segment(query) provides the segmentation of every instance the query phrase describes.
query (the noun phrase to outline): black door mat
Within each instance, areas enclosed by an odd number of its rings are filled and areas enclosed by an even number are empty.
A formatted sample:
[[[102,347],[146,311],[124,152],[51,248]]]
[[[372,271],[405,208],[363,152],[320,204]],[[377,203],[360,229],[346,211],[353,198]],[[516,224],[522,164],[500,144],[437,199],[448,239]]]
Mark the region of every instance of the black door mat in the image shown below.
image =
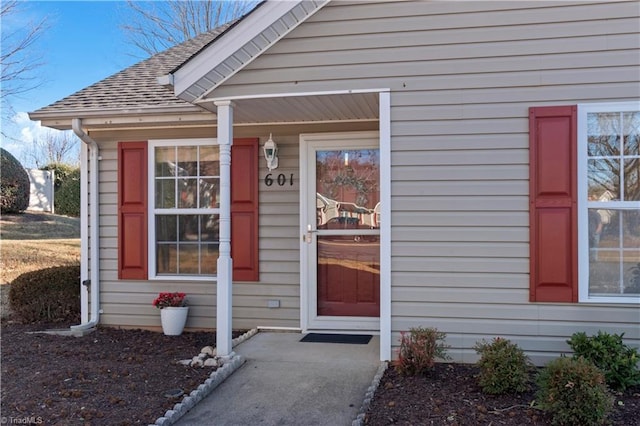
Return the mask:
[[[309,333],[303,337],[300,341],[302,342],[325,343],[332,343],[355,344],[368,344],[372,337],[372,335],[359,335],[335,334]]]

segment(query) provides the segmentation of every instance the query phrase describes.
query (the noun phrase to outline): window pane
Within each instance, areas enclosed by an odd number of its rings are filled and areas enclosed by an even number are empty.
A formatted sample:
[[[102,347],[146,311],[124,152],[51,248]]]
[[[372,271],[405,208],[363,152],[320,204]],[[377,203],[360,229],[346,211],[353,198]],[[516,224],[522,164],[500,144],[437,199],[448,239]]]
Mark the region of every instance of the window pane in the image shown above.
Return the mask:
[[[217,261],[219,253],[219,244],[202,244],[201,259],[201,274],[214,275],[217,273]]]
[[[602,234],[603,226],[601,215],[599,214],[597,209],[588,209],[589,231],[589,256],[590,260],[597,260],[598,256],[598,250],[600,245],[600,241]]]
[[[624,262],[624,270],[623,274],[624,280],[625,285],[624,290],[625,295],[640,295],[640,250],[635,251],[635,259],[629,262]]]
[[[317,269],[318,315],[353,315],[353,304],[363,305],[360,315],[374,316],[379,311],[377,307],[378,291],[380,284],[380,237],[376,235],[336,235],[332,236],[317,236]]]
[[[179,252],[179,257],[178,272],[181,274],[199,274],[199,244],[178,244]]]
[[[595,210],[598,215],[601,225],[600,239],[598,248],[603,249],[610,249],[614,248],[618,250],[621,246],[620,233],[620,211],[609,209],[589,209],[590,216],[592,214],[592,210]]]
[[[618,159],[604,159],[600,160],[588,160],[588,194],[594,196],[596,201],[608,201],[619,198],[619,189],[620,185],[619,174],[619,165],[620,163]]]
[[[178,175],[183,176],[197,176],[197,152],[198,154],[197,146],[190,146],[186,147],[177,147],[178,163]]]
[[[619,212],[622,214],[623,232],[623,247],[626,249],[636,249],[640,250],[640,209],[635,210],[623,210]]]
[[[380,205],[379,182],[379,151],[375,149],[361,149],[359,150],[332,150],[316,152],[316,209],[317,225],[318,229],[347,228],[374,228],[378,227]]]
[[[219,208],[219,195],[220,187],[218,178],[209,178],[205,179],[200,179],[200,208]]]
[[[190,179],[178,179],[178,192],[179,196],[178,203],[178,208],[195,208],[197,204],[197,198],[198,178],[194,178]]]
[[[624,201],[640,201],[640,158],[636,158],[631,160],[625,160],[624,165]]]
[[[175,175],[175,147],[157,147],[155,150],[155,177],[167,177]]]
[[[178,241],[199,241],[199,216],[195,215],[180,215],[179,218]]]
[[[175,208],[175,181],[172,179],[156,179],[155,198],[155,204],[157,208]]]
[[[201,241],[214,242],[219,242],[219,215],[200,215],[201,230]]]
[[[602,250],[598,252],[598,260],[590,260],[589,275],[589,295],[613,295],[621,293],[620,278],[620,250]]]
[[[201,146],[200,149],[200,177],[214,177],[220,175],[219,166],[219,146]]]
[[[623,114],[624,146],[624,154],[628,156],[633,155],[640,155],[640,112],[628,112]]]
[[[589,113],[587,118],[588,122],[588,143],[587,148],[589,156],[620,156],[620,113]]]
[[[156,215],[156,242],[177,242],[177,216],[173,215]]]
[[[177,244],[156,244],[156,254],[157,258],[156,265],[157,274],[177,274]]]

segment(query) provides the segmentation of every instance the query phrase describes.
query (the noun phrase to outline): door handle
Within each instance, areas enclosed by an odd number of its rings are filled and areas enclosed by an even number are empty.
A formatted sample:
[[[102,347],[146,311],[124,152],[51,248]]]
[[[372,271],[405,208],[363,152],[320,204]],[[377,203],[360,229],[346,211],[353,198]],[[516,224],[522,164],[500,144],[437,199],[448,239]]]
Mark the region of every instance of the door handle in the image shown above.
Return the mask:
[[[308,224],[306,234],[303,235],[303,241],[304,241],[309,244],[312,242],[312,234],[316,233],[319,231],[312,229],[312,228],[311,224]]]

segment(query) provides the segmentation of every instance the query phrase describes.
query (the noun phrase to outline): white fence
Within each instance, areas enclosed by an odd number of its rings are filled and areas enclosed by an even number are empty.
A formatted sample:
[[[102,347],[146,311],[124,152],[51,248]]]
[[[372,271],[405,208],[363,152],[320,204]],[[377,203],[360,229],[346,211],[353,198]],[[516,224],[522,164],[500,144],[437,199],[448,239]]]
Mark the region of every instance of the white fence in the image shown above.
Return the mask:
[[[49,212],[54,214],[54,170],[47,171],[36,169],[26,169],[30,180],[30,197],[28,210]]]

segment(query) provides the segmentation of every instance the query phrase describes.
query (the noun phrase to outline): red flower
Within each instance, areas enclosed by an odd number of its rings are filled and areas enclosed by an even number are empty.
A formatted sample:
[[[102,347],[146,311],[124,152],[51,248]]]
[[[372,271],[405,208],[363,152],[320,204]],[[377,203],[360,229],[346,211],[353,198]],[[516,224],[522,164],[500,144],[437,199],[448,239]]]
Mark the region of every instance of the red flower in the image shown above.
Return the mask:
[[[177,292],[161,292],[158,297],[154,300],[152,304],[157,308],[161,309],[167,307],[182,307],[186,305],[185,293]]]

